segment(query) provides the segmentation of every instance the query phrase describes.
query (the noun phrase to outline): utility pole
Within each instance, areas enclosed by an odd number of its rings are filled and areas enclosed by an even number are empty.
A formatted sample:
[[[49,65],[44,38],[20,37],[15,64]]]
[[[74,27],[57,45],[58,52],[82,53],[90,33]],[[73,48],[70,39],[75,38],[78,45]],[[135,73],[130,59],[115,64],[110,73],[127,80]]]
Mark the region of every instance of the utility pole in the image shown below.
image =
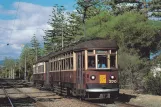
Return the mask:
[[[63,38],[63,26],[62,26],[62,51],[64,46],[64,40],[63,40],[64,38]],[[63,24],[62,24],[63,25]]]
[[[14,74],[15,69],[13,69],[13,79],[15,79]]]
[[[19,80],[20,78],[20,61],[19,63]]]
[[[36,63],[37,61],[37,55],[38,57],[37,52],[37,46],[36,49]]]
[[[25,56],[25,69],[24,80],[26,80],[26,53]]]

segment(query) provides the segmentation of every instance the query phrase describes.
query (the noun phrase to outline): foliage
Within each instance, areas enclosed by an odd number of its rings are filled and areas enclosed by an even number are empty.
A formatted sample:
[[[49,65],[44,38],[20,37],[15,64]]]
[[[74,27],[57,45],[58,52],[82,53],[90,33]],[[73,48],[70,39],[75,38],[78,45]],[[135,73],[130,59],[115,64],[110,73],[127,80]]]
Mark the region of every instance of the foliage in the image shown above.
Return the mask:
[[[138,89],[142,88],[143,82],[143,78],[146,77],[147,71],[149,71],[150,68],[149,63],[147,60],[143,59],[142,59],[135,53],[132,54],[132,52],[129,53],[129,52],[130,51],[125,48],[121,47],[121,48],[118,53],[119,58],[118,56],[119,73],[120,81],[121,88],[128,88],[137,90]]]
[[[161,25],[159,26],[152,26],[144,15],[139,14],[141,13],[133,12],[127,12],[122,15],[117,15],[119,16],[115,17],[111,15],[107,12],[103,12],[98,15],[88,20],[86,24],[87,30],[86,28],[87,36],[91,37],[95,36],[112,38],[113,39],[117,40],[120,46],[125,46],[126,48],[133,49],[141,56],[144,57],[149,57],[149,52],[151,51],[153,52],[160,48],[160,41],[161,39],[159,35],[158,34],[158,30],[161,29]]]
[[[149,3],[149,8],[150,12],[152,12],[151,16],[158,18],[161,18],[161,1],[159,0],[151,0]]]
[[[126,13],[124,12],[135,11],[140,11],[142,13],[143,2],[144,0],[143,1],[131,0],[107,0],[104,2],[102,3],[106,6],[106,10],[107,8],[110,12],[111,10],[111,13],[117,16],[118,15]],[[133,5],[129,5],[129,3],[133,3]]]
[[[145,90],[149,93],[157,95],[161,95],[161,89],[160,91],[161,87],[161,74],[157,74],[155,78],[152,74],[153,73],[149,73],[149,74],[146,79]]]
[[[27,74],[33,73],[32,72],[32,67],[35,62],[35,55],[32,48],[27,45],[25,45],[20,56],[20,60],[21,74],[23,78],[24,74],[23,76],[25,69],[25,61],[26,63],[26,69],[27,67],[26,71],[27,69]],[[28,74],[27,76],[29,76]]]
[[[51,17],[51,21],[50,19],[49,23],[52,27],[52,30],[47,30],[46,32],[46,36],[44,38],[45,44],[44,42],[46,53],[50,53],[50,52],[59,50],[73,43],[78,39],[81,38],[82,34],[81,22],[81,18],[79,14],[77,14],[77,12],[68,13],[68,14],[66,13],[64,8],[65,7],[56,5],[53,9],[53,15]]]
[[[16,65],[16,61],[14,59],[5,57],[3,65],[4,67],[3,72],[3,76],[8,77],[10,77],[11,74],[10,73],[11,70],[15,69]]]
[[[35,63],[37,60],[38,56],[41,56],[42,52],[41,51],[40,44],[37,39],[36,36],[33,36],[31,40],[32,54],[35,56],[34,61]]]
[[[87,1],[81,0],[77,0],[77,5],[79,6],[76,7],[77,13],[78,11],[78,14],[82,15],[82,19],[84,24],[86,19],[90,19],[92,17],[98,15],[96,14],[100,14],[99,13],[103,7],[102,3],[101,2],[103,1],[99,0],[85,0]]]

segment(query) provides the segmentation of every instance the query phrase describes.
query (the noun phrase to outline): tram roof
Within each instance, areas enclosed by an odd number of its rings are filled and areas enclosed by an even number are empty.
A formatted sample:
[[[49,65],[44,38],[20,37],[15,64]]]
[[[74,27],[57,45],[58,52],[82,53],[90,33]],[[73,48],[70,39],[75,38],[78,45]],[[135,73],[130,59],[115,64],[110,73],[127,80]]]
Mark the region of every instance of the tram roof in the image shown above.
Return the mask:
[[[67,48],[65,48],[61,51],[55,52],[52,54],[50,54],[50,57],[61,54],[67,52],[74,51],[78,51],[86,49],[98,49],[109,48],[113,48],[118,49],[118,45],[117,45],[116,41],[112,40],[105,40],[101,39],[99,40],[91,40],[79,43],[75,45],[71,46],[70,46]]]
[[[112,40],[105,40],[101,39],[99,40],[91,40],[78,43],[72,46],[70,46],[66,48],[63,49],[63,50],[55,52],[52,52],[47,55],[40,58],[38,60],[36,63],[41,62],[47,62],[49,59],[50,58],[57,55],[68,52],[73,51],[80,51],[86,49],[98,49],[111,48],[118,49],[118,45],[117,45],[116,41]]]
[[[39,58],[38,59],[36,63],[43,62],[48,62],[49,58],[49,56],[51,54],[49,54],[45,56],[43,56]]]

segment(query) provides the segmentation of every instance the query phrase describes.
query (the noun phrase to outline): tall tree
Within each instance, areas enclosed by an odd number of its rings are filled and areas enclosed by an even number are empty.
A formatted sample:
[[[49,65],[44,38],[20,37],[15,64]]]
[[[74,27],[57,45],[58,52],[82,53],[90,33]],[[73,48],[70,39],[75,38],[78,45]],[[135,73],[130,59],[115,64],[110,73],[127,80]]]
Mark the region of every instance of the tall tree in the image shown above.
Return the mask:
[[[26,71],[26,75],[29,80],[30,78],[31,75],[30,76],[27,74],[33,74],[32,73],[32,68],[35,61],[34,62],[35,56],[33,53],[33,49],[27,45],[25,45],[20,56],[20,66],[23,72],[22,72],[24,75],[25,76],[24,72],[25,73]]]
[[[15,67],[15,60],[11,58],[7,58],[7,56],[4,60],[4,64],[3,65],[5,68],[5,74],[9,77],[11,77],[11,74],[13,76],[11,73],[11,69],[12,71]]]
[[[31,40],[30,42],[31,42],[32,49],[33,53],[32,53],[35,57],[35,61],[33,62],[37,61],[38,56],[41,56],[41,53],[40,44],[38,40],[35,35],[34,35]]]
[[[68,20],[68,24],[66,28],[66,33],[65,31],[66,35],[65,33],[66,37],[66,44],[71,45],[71,44],[76,42],[81,38],[83,37],[83,33],[82,30],[83,32],[82,27],[82,20],[80,16],[77,12],[71,12],[73,13],[69,13],[69,16],[67,20]]]
[[[98,14],[99,14],[100,11],[102,7],[102,6],[101,2],[100,4],[101,0],[77,0],[77,4],[78,6],[76,8],[77,12],[82,15],[82,19],[84,24],[87,17],[87,19],[88,19]]]
[[[46,32],[46,36],[44,37],[45,45],[46,52],[49,53],[49,52],[58,50],[70,45],[70,44],[74,43],[81,38],[83,34],[82,33],[82,20],[80,14],[76,13],[78,12],[74,12],[68,13],[70,12],[66,13],[64,7],[60,6],[55,6],[53,9],[53,14],[49,23],[52,27],[52,30],[47,30]]]
[[[44,43],[46,51],[48,52],[46,53],[56,50],[58,48],[64,47],[63,46],[63,41],[64,37],[63,39],[66,24],[66,20],[64,11],[65,11],[64,7],[62,6],[55,5],[53,8],[52,14],[51,16],[51,20],[49,22],[50,26],[51,24],[52,30],[47,30],[46,32],[46,36],[44,36],[44,39],[45,43]]]

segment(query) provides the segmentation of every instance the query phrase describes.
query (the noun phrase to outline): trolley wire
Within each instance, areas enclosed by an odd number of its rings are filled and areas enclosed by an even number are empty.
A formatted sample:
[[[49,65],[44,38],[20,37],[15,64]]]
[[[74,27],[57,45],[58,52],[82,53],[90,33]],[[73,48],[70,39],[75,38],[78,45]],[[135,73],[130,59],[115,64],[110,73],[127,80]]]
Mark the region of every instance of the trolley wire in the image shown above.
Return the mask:
[[[11,36],[13,33],[14,28],[13,30],[14,27],[16,22],[16,18],[18,15],[19,10],[18,12],[20,5],[20,0],[18,2],[18,6],[17,6],[15,18],[13,23],[13,27],[11,31],[11,33],[12,34],[8,35],[8,45],[10,42]]]

